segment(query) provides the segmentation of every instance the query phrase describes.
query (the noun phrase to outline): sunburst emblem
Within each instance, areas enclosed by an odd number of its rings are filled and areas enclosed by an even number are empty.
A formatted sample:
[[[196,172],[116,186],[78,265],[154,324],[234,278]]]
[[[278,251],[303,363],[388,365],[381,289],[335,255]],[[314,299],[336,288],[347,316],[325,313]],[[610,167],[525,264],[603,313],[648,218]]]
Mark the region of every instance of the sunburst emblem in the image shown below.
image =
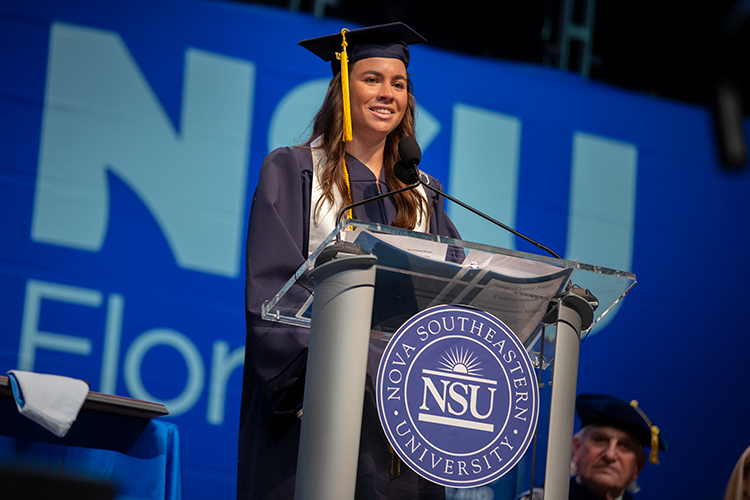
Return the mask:
[[[454,373],[458,373],[472,375],[478,375],[482,370],[479,366],[480,363],[477,360],[477,356],[462,347],[459,350],[452,348],[444,354],[440,363],[445,368],[441,368],[441,370],[449,371]]]

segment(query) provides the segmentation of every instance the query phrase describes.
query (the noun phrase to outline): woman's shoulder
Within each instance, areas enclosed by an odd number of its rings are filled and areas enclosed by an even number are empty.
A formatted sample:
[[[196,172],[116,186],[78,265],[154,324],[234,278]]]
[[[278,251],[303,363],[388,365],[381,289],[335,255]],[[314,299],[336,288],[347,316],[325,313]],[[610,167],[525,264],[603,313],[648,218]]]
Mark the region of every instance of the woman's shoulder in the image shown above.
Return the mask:
[[[311,149],[305,145],[300,146],[284,147],[275,149],[266,156],[261,167],[260,176],[260,183],[264,179],[277,179],[279,182],[290,181],[301,177],[308,178],[312,176],[313,163]]]
[[[283,166],[290,165],[298,165],[302,168],[312,168],[312,161],[311,148],[307,145],[299,145],[301,146],[283,147],[277,148],[269,153],[264,160],[264,165],[279,165]]]

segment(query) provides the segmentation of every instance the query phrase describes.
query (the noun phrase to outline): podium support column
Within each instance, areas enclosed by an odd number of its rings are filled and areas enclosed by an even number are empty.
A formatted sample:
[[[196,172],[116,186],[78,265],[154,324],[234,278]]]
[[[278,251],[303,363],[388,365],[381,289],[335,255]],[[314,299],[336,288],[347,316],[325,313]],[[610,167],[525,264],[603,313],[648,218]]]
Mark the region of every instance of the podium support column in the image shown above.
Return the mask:
[[[548,448],[545,475],[544,500],[568,500],[569,490],[570,467],[575,410],[575,403],[579,353],[580,332],[582,325],[588,327],[593,320],[593,311],[591,306],[584,298],[570,292],[559,302],[550,414]]]
[[[340,255],[336,258],[314,268],[310,275],[315,284],[315,291],[309,344],[300,441],[295,488],[295,500],[350,500],[354,498],[366,374],[377,259],[371,255]]]

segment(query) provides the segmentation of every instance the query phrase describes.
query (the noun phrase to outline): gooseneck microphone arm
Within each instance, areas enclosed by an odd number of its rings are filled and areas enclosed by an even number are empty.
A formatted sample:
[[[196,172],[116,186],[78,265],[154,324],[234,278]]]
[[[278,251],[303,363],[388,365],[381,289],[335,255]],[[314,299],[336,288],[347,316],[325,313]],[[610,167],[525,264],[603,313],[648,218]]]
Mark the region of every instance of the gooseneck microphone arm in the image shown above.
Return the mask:
[[[541,249],[558,259],[562,259],[559,255],[547,247],[503,223],[489,216],[461,201],[423,182],[417,166],[421,160],[421,150],[413,137],[406,136],[401,139],[398,144],[399,154],[401,158],[401,164],[407,167],[400,170],[396,170],[396,174],[402,182],[409,183],[415,182],[446,198],[479,216],[506,230]]]
[[[559,255],[544,245],[523,234],[511,227],[489,216],[461,201],[429,185],[419,181],[425,187],[470,211],[476,214],[506,230],[530,243],[558,259],[562,259]]]

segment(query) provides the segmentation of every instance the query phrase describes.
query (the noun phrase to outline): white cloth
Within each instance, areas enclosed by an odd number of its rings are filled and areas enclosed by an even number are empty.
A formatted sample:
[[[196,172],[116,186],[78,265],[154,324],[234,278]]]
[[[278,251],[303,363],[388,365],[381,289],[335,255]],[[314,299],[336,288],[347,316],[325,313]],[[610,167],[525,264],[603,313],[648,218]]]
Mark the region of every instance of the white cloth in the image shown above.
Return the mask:
[[[84,381],[62,376],[35,373],[16,370],[7,371],[10,380],[17,407],[20,413],[29,418],[59,437],[64,437],[77,417],[89,391],[89,387]]]
[[[328,200],[323,200],[320,213],[320,220],[316,224],[315,217],[315,208],[318,202],[322,197],[323,192],[319,177],[326,160],[321,147],[322,141],[322,137],[318,137],[310,144],[313,161],[313,172],[310,217],[308,245],[308,256],[313,253],[333,230],[336,224],[337,211],[333,208]],[[336,206],[340,207],[344,206],[343,200],[337,189],[333,189],[333,193]]]

